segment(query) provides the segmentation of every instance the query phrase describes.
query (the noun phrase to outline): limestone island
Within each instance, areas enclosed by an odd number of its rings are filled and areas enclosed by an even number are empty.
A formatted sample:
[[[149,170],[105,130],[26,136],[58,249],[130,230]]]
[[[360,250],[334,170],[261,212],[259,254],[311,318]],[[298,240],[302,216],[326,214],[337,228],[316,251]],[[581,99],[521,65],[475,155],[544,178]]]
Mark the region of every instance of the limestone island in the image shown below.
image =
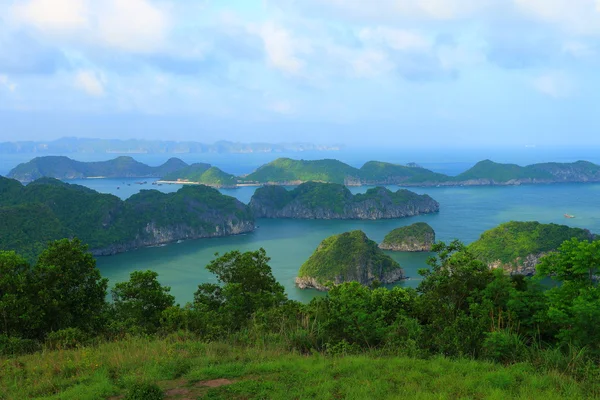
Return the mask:
[[[298,276],[295,281],[297,286],[302,289],[309,288],[325,291],[329,289],[328,283],[339,284],[346,282],[356,281],[364,285],[370,285],[376,280],[384,284],[392,283],[405,278],[403,270],[398,263],[378,248],[377,243],[371,240],[360,230],[353,231],[331,236],[322,241],[313,254],[299,269]]]
[[[419,195],[404,188],[394,192],[382,187],[370,188],[366,193],[353,195],[347,187],[341,184],[314,182],[308,182],[300,185],[291,191],[281,186],[268,185],[257,189],[250,202],[249,206],[256,218],[328,219],[366,219],[371,220],[397,218],[439,212],[439,203],[427,195]]]
[[[432,227],[426,223],[422,222],[419,222],[414,224],[394,229],[386,235],[382,243],[378,244],[380,249],[404,252],[427,252],[431,251],[432,246],[435,242],[435,233]]]
[[[511,275],[523,275],[530,276],[535,274],[537,265],[541,257],[557,249],[565,241],[574,238],[587,241],[595,240],[596,236],[588,230],[550,223],[544,224],[534,221],[526,222],[511,221],[500,225],[483,233],[478,240],[469,245],[468,249],[472,254],[492,268],[501,268]]]

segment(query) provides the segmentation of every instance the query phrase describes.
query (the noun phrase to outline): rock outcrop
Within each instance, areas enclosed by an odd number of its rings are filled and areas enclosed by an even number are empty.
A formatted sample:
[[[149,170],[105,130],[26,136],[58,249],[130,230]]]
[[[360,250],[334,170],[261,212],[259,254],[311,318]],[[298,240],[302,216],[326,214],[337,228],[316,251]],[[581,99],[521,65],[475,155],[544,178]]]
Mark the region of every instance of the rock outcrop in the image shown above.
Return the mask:
[[[363,194],[353,195],[345,186],[338,184],[314,182],[307,182],[290,191],[280,186],[267,186],[257,189],[250,202],[249,206],[257,218],[327,219],[367,219],[372,220],[398,218],[438,212],[440,204],[427,195],[420,195],[402,188],[395,193],[383,187],[372,188]]]
[[[362,231],[358,230],[331,236],[323,240],[311,257],[301,266],[296,281],[297,286],[302,289],[309,288],[314,288],[318,290],[328,290],[328,285],[356,281],[364,285],[370,285],[375,281],[382,283],[392,283],[405,278],[404,273],[399,264],[380,250],[375,242],[370,240]]]
[[[402,227],[395,229],[386,235],[382,243],[379,244],[379,249],[406,252],[426,252],[431,251],[432,246],[435,242],[435,231],[426,223],[420,222],[411,225]]]

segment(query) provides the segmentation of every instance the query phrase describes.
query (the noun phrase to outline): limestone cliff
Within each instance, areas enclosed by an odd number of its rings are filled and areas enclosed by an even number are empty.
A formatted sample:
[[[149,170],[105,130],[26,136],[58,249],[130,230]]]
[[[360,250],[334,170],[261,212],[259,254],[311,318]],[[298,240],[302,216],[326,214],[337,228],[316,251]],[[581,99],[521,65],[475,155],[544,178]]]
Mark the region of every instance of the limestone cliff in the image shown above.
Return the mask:
[[[409,252],[420,252],[431,251],[431,247],[435,242],[435,232],[428,224],[421,222],[395,229],[386,235],[382,243],[379,244],[379,248],[386,250]]]
[[[345,186],[338,184],[314,182],[307,182],[290,191],[280,186],[267,186],[257,189],[250,202],[249,206],[257,218],[329,219],[368,219],[372,220],[381,219],[399,218],[430,213],[439,212],[439,203],[427,195],[419,195],[413,192],[403,189],[394,192],[382,187],[373,188],[362,194],[353,195]]]
[[[392,283],[404,278],[404,272],[399,264],[380,250],[375,242],[371,240],[361,231],[359,230],[331,236],[323,240],[311,257],[302,265],[295,282],[301,289],[308,288],[314,288],[320,290],[328,290],[328,283],[339,284],[346,282],[356,281],[364,285],[371,285],[375,280],[384,283]]]

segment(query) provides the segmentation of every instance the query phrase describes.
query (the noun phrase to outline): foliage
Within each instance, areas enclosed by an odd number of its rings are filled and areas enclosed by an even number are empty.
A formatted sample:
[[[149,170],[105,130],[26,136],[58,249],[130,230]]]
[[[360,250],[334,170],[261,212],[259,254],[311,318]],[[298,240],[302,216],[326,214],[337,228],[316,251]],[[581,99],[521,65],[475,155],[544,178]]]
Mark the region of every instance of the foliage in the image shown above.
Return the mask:
[[[324,285],[329,281],[342,281],[360,280],[361,272],[358,268],[365,268],[377,276],[382,275],[393,270],[400,269],[400,265],[378,248],[377,243],[371,240],[360,230],[347,232],[324,239],[313,254],[300,268],[297,276],[315,278],[318,282]]]
[[[505,264],[514,264],[519,260],[531,254],[536,255],[558,249],[561,243],[572,238],[583,240],[588,240],[592,237],[589,231],[578,228],[572,228],[565,225],[549,224],[542,224],[538,222],[524,222],[510,221],[483,233],[479,239],[469,245],[469,251],[485,263],[489,263],[499,260]]]
[[[162,286],[157,279],[158,275],[155,271],[135,271],[131,273],[129,281],[125,282],[117,283],[111,292],[112,296],[115,319],[121,323],[127,328],[137,330],[139,329],[138,333],[152,333],[157,331],[160,326],[161,318],[163,312],[174,305],[174,297],[169,294],[171,288]]]
[[[427,243],[435,241],[435,233],[431,226],[423,222],[419,222],[410,225],[394,229],[386,235],[383,241],[384,244],[397,244],[402,243],[408,239],[421,243]]]
[[[161,180],[170,181],[175,181],[180,180],[199,183],[211,186],[220,187],[235,186],[237,183],[237,179],[234,175],[226,173],[217,167],[211,167],[209,164],[197,163],[181,170],[176,171],[170,174],[165,175]]]
[[[151,383],[135,383],[130,386],[124,399],[127,400],[160,400],[164,399],[164,395],[162,391],[157,384]]]
[[[206,268],[217,277],[219,284],[200,284],[194,296],[194,306],[198,309],[207,311],[217,318],[222,320],[225,326],[231,329],[238,329],[246,323],[254,313],[281,305],[287,301],[283,286],[276,281],[268,264],[269,260],[264,249],[260,248],[258,251],[241,253],[237,251],[228,252],[212,261]]]
[[[320,160],[294,160],[287,158],[280,158],[258,168],[257,170],[243,178],[244,181],[266,183],[272,182],[276,183],[316,181],[343,184],[348,177],[358,177],[358,171],[354,168],[337,160],[330,159]]]

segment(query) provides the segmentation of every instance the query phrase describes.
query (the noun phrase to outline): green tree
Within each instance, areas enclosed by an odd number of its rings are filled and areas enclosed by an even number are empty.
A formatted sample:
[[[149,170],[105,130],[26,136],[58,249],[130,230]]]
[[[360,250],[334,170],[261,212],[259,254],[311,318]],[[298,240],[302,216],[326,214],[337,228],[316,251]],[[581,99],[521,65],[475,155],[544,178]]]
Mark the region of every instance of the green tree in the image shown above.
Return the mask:
[[[266,256],[265,250],[261,248],[257,251],[242,253],[238,251],[229,252],[213,260],[206,268],[217,277],[219,284],[200,284],[194,296],[194,306],[199,309],[218,314],[226,318],[222,322],[232,329],[238,329],[257,311],[264,310],[278,306],[286,302],[287,298],[283,286],[276,281],[272,274],[271,268],[268,264],[270,258]]]
[[[600,329],[598,323],[600,319],[600,290],[595,276],[600,264],[600,242],[580,241],[574,238],[563,243],[557,251],[542,258],[537,270],[539,278],[550,277],[562,283],[546,292],[549,301],[548,318],[551,323],[558,327],[557,338],[561,344],[571,344],[582,347],[586,346],[595,353],[600,353]]]
[[[29,285],[31,276],[31,268],[25,259],[13,252],[0,251],[0,333],[8,336],[31,337],[31,330],[38,324],[31,320],[38,318],[39,314],[35,312],[35,307],[33,303]]]
[[[146,271],[135,271],[131,273],[129,281],[116,284],[112,291],[114,317],[119,325],[128,330],[137,330],[137,333],[153,333],[157,331],[160,326],[161,318],[161,314],[170,307],[174,306],[174,297],[169,294],[170,287],[163,286],[157,281],[158,273],[148,270]]]
[[[29,288],[32,292],[32,301],[36,305],[41,320],[38,329],[38,336],[42,336],[49,332],[69,328],[78,328],[84,331],[93,331],[102,326],[102,317],[106,304],[107,279],[101,277],[94,258],[87,250],[87,245],[83,245],[78,239],[63,239],[50,243],[42,253],[33,269]]]

